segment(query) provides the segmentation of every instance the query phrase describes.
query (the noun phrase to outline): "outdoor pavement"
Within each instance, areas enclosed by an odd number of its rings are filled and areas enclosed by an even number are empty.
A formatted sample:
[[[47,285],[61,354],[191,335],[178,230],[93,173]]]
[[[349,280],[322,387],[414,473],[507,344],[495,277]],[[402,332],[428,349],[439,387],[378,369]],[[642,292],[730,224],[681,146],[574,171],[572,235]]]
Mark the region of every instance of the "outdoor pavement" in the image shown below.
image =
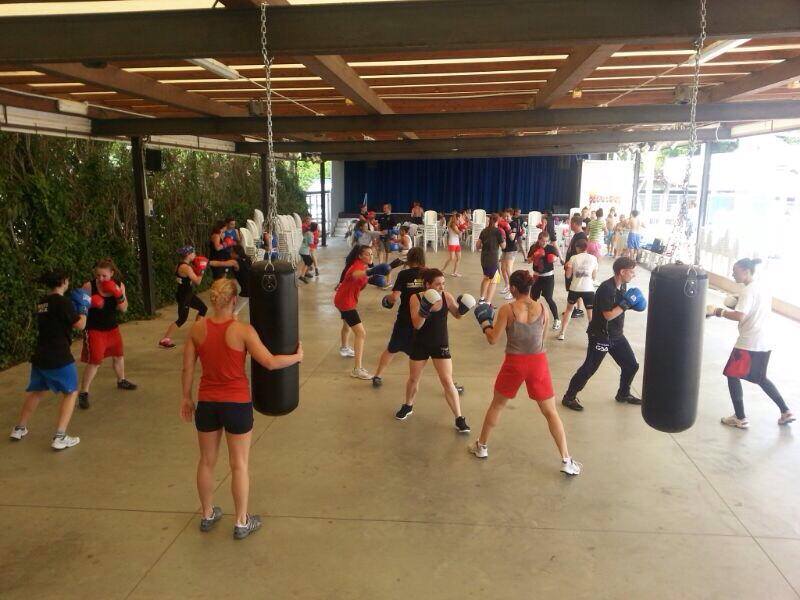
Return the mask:
[[[473,432],[469,437],[456,433],[432,366],[427,367],[413,415],[403,423],[392,418],[402,400],[408,360],[399,356],[386,373],[382,389],[349,377],[352,361],[338,356],[340,319],[331,301],[346,247],[334,239],[329,248],[320,250],[322,278],[300,288],[301,338],[305,349],[299,409],[279,419],[257,415],[251,457],[251,510],[264,516],[264,528],[248,540],[234,541],[230,476],[224,448],[217,469],[217,501],[227,514],[214,531],[200,534],[194,476],[198,453],[194,427],[179,420],[181,349],[161,350],[155,345],[176,309],[165,308],[158,319],[123,325],[128,378],[140,385],[136,392],[117,391],[111,366],[103,366],[93,386],[91,410],[76,412],[69,433],[82,437],[79,446],[57,454],[48,447],[57,411],[55,399],[42,403],[23,442],[0,445],[0,598],[152,599],[157,598],[441,599],[448,598],[757,598],[800,598],[800,423],[780,428],[777,408],[755,386],[744,384],[750,431],[731,430],[718,422],[732,411],[722,369],[736,336],[735,323],[714,318],[706,322],[700,409],[694,428],[672,436],[647,427],[638,408],[614,402],[619,369],[608,358],[580,397],[587,410],[579,414],[559,407],[572,455],[584,465],[580,477],[566,478],[543,418],[524,392],[508,406],[490,440],[488,460],[478,461],[465,448],[478,434],[505,346],[488,346],[471,314],[449,323],[456,380],[466,386],[461,405]],[[797,413],[800,376],[795,350],[800,325],[775,315],[773,322],[777,341],[769,374]],[[548,353],[558,399],[584,356],[586,319],[572,322],[566,343],[549,334]],[[371,371],[388,339],[394,315],[380,306],[381,291],[371,286],[362,293],[359,310],[368,330],[365,366]],[[20,408],[29,368],[25,363],[0,374],[0,422],[10,432]],[[447,278],[448,291],[478,293],[478,256],[466,251],[462,279]],[[625,329],[639,359],[643,363],[646,314],[628,314]],[[430,266],[441,266],[446,254],[427,254]],[[648,273],[640,269],[635,284],[647,290]],[[610,258],[602,262],[602,278],[610,276]],[[557,302],[562,310],[566,293],[557,285]],[[641,392],[641,370],[633,388]]]

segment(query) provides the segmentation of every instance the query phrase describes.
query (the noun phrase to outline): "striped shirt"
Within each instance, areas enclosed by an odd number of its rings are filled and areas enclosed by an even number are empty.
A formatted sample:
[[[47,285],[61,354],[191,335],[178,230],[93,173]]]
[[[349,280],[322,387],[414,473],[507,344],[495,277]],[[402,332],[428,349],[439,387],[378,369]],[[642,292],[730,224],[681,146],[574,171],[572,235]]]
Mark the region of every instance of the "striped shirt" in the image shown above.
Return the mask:
[[[588,224],[587,229],[587,235],[590,242],[603,242],[603,233],[604,225],[603,221],[598,219],[594,219]]]

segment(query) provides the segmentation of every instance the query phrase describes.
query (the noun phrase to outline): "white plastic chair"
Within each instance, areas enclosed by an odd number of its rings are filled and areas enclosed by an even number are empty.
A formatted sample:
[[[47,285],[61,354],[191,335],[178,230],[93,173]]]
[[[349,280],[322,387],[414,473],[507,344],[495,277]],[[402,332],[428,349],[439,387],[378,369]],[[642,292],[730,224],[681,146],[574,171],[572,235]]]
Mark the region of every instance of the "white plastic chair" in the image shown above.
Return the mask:
[[[436,211],[428,210],[430,211],[425,211],[423,219],[423,236],[422,240],[423,244],[423,248],[427,249],[427,245],[430,241],[433,245],[434,252],[438,252],[438,244],[439,240],[438,229],[438,215]]]
[[[247,219],[246,223],[246,227],[250,234],[256,247],[260,247],[264,244],[261,243],[262,238],[260,229],[255,221],[251,219]]]
[[[476,250],[476,243],[479,238],[481,232],[486,228],[487,222],[487,214],[485,210],[481,209],[476,209],[472,211],[472,224],[470,234],[470,247],[473,252]]]
[[[253,219],[257,226],[259,231],[263,231],[264,222],[265,220],[263,212],[259,209],[254,209],[254,217]]]
[[[539,233],[540,232],[536,228],[542,224],[542,213],[538,211],[529,211],[527,223],[528,221],[527,237],[525,245],[526,256],[529,251],[531,246],[535,243]]]

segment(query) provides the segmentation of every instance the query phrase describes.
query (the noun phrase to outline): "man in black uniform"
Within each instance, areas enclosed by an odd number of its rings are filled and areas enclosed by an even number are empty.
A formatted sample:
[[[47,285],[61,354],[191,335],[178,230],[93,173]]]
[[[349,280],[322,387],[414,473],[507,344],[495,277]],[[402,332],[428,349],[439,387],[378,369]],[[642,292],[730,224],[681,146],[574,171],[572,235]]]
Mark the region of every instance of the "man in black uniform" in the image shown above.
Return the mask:
[[[390,245],[392,236],[391,231],[396,227],[397,223],[396,219],[391,213],[392,208],[390,203],[383,204],[383,213],[377,216],[377,220],[381,231],[380,244],[378,251],[378,263],[384,262],[389,263]],[[385,260],[381,261],[381,253],[385,254]]]
[[[18,423],[10,434],[11,440],[20,441],[28,434],[27,423],[47,391],[63,394],[55,433],[50,446],[55,450],[61,450],[75,446],[80,442],[80,438],[66,435],[66,431],[74,409],[78,391],[78,376],[74,358],[71,352],[71,330],[84,330],[91,299],[87,292],[79,289],[73,291],[70,299],[63,297],[70,281],[62,272],[53,272],[45,275],[42,280],[49,292],[37,303],[36,316],[38,327],[36,348],[31,360],[31,371],[25,399]]]
[[[571,379],[567,391],[562,400],[563,405],[573,410],[582,411],[583,407],[578,400],[577,395],[596,371],[608,353],[621,368],[620,382],[616,398],[619,403],[641,404],[641,400],[630,393],[631,383],[639,367],[631,347],[623,332],[625,311],[631,308],[639,312],[646,308],[646,302],[640,290],[636,288],[628,288],[627,284],[634,278],[636,263],[631,259],[624,257],[616,260],[613,265],[614,276],[603,282],[596,291],[592,319],[587,330],[588,336],[587,354],[584,362]]]
[[[583,228],[583,220],[580,214],[576,213],[570,218],[570,229],[573,233],[564,261],[568,262],[573,255],[577,254],[576,243],[581,239],[586,240],[588,245],[588,237]],[[584,311],[578,308],[584,304],[580,298],[572,313],[571,318],[576,318],[584,315]],[[569,292],[572,278],[565,275],[565,284],[567,292]]]

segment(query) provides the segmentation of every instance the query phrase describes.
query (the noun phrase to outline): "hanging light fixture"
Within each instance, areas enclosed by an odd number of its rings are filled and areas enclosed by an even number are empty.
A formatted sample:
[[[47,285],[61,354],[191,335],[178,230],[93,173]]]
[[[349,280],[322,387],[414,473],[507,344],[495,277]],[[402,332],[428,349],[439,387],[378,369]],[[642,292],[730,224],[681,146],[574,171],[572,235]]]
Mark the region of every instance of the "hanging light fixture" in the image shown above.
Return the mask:
[[[242,78],[239,72],[232,68],[214,59],[208,58],[202,58],[198,59],[186,59],[189,63],[202,68],[218,76],[228,80],[237,80]]]

